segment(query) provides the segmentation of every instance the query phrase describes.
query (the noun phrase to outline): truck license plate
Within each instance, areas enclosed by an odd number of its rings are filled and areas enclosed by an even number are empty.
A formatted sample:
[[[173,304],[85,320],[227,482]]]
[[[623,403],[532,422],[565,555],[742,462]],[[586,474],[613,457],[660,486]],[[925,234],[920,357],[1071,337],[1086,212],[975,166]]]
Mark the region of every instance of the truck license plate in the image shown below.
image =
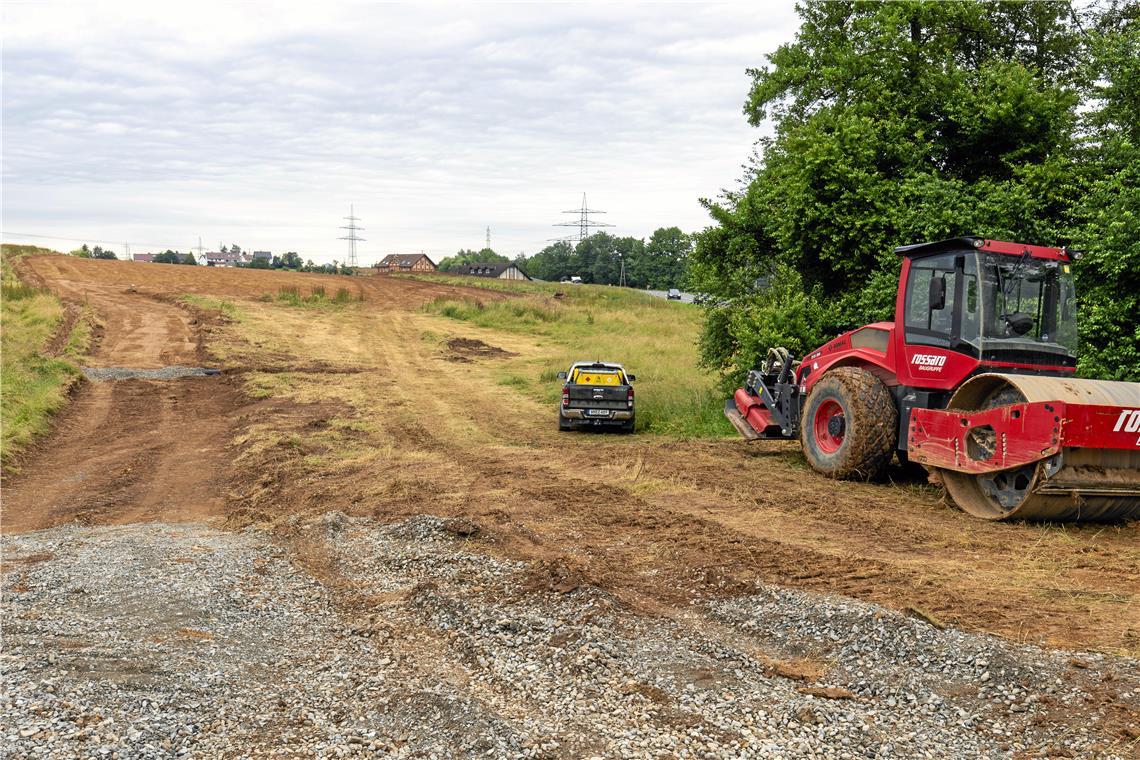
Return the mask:
[[[610,414],[609,410],[599,409],[591,409],[587,411],[587,416],[602,417],[608,417]]]

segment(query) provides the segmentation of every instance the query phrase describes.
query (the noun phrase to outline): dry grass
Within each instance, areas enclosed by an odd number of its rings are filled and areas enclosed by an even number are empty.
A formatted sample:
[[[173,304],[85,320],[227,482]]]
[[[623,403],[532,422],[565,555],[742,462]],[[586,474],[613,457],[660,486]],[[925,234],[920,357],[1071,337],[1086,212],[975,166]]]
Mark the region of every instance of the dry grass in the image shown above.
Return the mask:
[[[703,437],[733,434],[732,428],[723,417],[723,398],[712,375],[696,366],[696,343],[700,328],[701,313],[695,306],[673,303],[634,290],[601,286],[555,286],[548,284],[504,284],[505,288],[517,294],[517,298],[486,303],[473,299],[439,298],[425,306],[425,311],[497,331],[517,333],[534,338],[541,358],[528,372],[504,372],[498,379],[499,384],[523,390],[536,399],[554,405],[560,389],[555,375],[575,361],[595,359],[622,362],[636,377],[638,430],[682,437]]]

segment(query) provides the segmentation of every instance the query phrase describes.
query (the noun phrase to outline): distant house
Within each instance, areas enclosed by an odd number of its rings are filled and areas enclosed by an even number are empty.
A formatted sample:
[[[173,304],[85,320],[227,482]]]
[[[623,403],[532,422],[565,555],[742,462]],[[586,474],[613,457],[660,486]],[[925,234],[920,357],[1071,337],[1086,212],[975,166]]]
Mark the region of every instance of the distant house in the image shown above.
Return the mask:
[[[231,251],[225,251],[223,252],[207,252],[203,254],[207,266],[222,267],[233,267],[242,264],[248,263],[251,259],[244,254]]]
[[[268,262],[271,262],[273,257],[271,252],[267,251],[254,251],[252,255],[252,260],[256,260],[260,259],[265,260]]]
[[[378,273],[385,273],[436,272],[436,266],[426,254],[390,254],[372,267]]]
[[[450,271],[455,274],[513,280],[532,280],[517,264],[510,262],[476,262],[459,266]]]

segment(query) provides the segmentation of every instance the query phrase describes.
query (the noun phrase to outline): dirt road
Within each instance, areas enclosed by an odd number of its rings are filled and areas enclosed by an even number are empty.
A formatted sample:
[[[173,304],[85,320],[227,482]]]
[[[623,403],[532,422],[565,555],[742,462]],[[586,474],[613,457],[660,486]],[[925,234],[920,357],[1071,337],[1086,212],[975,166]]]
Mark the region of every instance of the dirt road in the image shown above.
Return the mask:
[[[84,523],[125,522],[163,518],[177,520],[203,518],[220,513],[224,504],[225,448],[215,445],[229,434],[240,396],[232,383],[206,382],[204,377],[173,383],[139,380],[85,383],[60,419],[55,434],[32,453],[26,472],[4,484],[3,524],[6,531],[26,530],[72,521]],[[99,317],[101,338],[89,365],[99,367],[156,368],[171,365],[197,365],[203,362],[190,312],[119,285],[61,278],[51,266],[40,269],[37,262],[22,267],[69,302],[86,302]]]

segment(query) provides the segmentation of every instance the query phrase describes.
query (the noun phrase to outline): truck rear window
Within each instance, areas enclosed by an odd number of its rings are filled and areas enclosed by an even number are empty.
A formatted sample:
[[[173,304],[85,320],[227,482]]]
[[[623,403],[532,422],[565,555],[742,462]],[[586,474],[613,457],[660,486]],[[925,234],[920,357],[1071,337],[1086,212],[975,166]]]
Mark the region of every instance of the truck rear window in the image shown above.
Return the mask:
[[[611,385],[613,386],[625,384],[623,374],[617,370],[577,369],[572,376],[571,381],[576,384],[595,385]]]

